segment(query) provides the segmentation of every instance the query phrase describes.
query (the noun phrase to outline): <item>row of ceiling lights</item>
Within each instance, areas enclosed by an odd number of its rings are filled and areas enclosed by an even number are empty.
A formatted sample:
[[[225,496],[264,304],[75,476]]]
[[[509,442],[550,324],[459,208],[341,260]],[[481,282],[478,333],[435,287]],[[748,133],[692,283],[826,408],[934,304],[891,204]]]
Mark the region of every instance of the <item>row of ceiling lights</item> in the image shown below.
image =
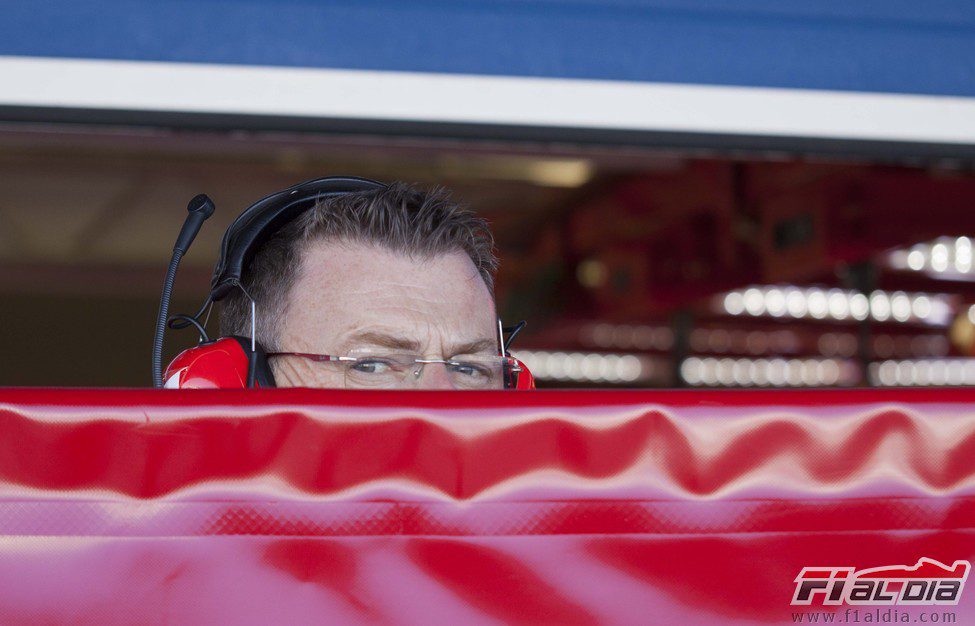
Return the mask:
[[[573,382],[623,384],[649,381],[657,369],[653,359],[630,354],[619,355],[611,354],[519,350],[513,355],[523,362],[537,379]]]
[[[849,386],[857,384],[860,377],[860,369],[852,360],[841,358],[727,358],[692,356],[681,362],[680,373],[682,380],[692,386],[757,386],[786,387]],[[651,358],[630,354],[611,354],[526,350],[516,354],[539,380],[552,380],[566,382],[626,384],[649,382],[663,365]],[[888,360],[870,365],[868,374],[873,384],[884,386],[909,385],[975,385],[975,359],[956,358],[950,359]]]
[[[859,368],[849,360],[857,351],[857,336],[852,333],[824,333],[818,339],[818,349],[826,358],[767,358],[761,359],[712,357],[699,355],[687,358],[681,365],[680,374],[685,383],[695,386],[849,386],[857,383],[860,377]],[[650,380],[653,364],[642,356],[567,352],[527,351],[518,354],[539,379],[595,383],[603,382],[621,384]],[[962,372],[975,372],[975,360],[964,366],[965,360],[928,359],[923,360],[875,363],[870,366],[870,378],[878,385],[938,384],[975,384],[975,374],[962,376]],[[794,349],[797,339],[793,331],[752,331],[713,329],[696,329],[691,336],[691,348],[698,352],[727,352],[744,346],[757,354],[759,350],[773,352]],[[885,334],[872,337],[874,353],[883,359],[894,355],[943,356],[949,352],[948,340],[943,335],[894,336]],[[669,330],[662,327],[624,326],[624,334],[617,333],[615,325],[599,324],[600,332],[607,338],[629,338],[650,330]]]
[[[693,386],[762,386],[783,387],[853,385],[859,380],[859,371],[856,365],[850,361],[839,359],[768,359],[689,357],[680,366],[680,376],[684,382]]]
[[[689,340],[691,351],[698,353],[735,354],[794,354],[802,351],[800,337],[795,331],[785,329],[772,331],[714,328],[697,328],[691,332]],[[633,325],[615,325],[604,323],[587,327],[581,334],[583,343],[597,347],[630,350],[652,350],[665,351],[672,347],[672,331],[665,327]],[[950,349],[948,339],[940,334],[902,335],[878,334],[872,338],[872,353],[881,358],[916,356],[946,356]],[[850,357],[856,354],[858,346],[858,335],[848,332],[825,332],[817,338],[817,348],[821,355],[828,357]],[[975,318],[975,307],[969,314]]]
[[[947,359],[905,360],[897,361],[891,360],[869,364],[868,373],[873,384],[883,386],[950,386],[975,385],[975,358],[953,358]]]
[[[859,381],[859,368],[852,361],[840,359],[725,359],[690,357],[681,364],[680,373],[682,380],[691,386],[732,387],[770,386],[785,387],[852,386]],[[868,375],[872,384],[882,386],[975,386],[975,358],[952,358],[951,359],[891,360],[869,364]]]
[[[850,320],[861,321],[869,317],[879,322],[893,321],[902,323],[915,322],[933,325],[947,325],[951,319],[953,311],[948,294],[938,294],[874,291],[869,296],[856,291],[812,287],[802,288],[794,286],[754,286],[744,289],[731,291],[718,298],[717,305],[718,310],[733,316],[769,316],[779,318],[786,318],[846,321]]]
[[[941,237],[933,241],[917,244],[908,248],[892,251],[888,256],[888,265],[894,269],[921,272],[940,278],[956,278],[970,280],[975,271],[975,263],[973,263],[973,241],[968,237]]]

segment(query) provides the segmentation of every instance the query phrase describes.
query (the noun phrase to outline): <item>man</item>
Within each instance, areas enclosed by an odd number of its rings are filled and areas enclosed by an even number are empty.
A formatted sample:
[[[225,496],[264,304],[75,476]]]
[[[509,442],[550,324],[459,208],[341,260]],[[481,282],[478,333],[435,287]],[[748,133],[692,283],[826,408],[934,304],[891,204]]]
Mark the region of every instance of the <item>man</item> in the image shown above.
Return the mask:
[[[499,355],[499,332],[493,294],[493,279],[498,263],[487,222],[451,201],[443,191],[422,192],[402,183],[395,183],[381,190],[349,194],[322,200],[272,237],[256,254],[243,278],[245,289],[257,304],[257,340],[265,347],[277,386],[448,389],[502,388],[504,363]],[[223,301],[220,332],[225,335],[250,335],[250,301],[238,290]]]

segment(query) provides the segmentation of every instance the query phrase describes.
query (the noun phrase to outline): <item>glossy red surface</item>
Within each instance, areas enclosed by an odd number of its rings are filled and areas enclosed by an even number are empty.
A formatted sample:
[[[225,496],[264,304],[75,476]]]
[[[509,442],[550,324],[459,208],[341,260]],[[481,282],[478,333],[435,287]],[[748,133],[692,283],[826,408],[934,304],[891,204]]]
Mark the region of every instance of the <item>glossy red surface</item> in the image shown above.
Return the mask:
[[[167,388],[180,389],[243,389],[247,387],[248,362],[247,355],[236,340],[229,338],[222,338],[213,342],[188,348],[176,356],[166,369],[163,377]]]
[[[536,389],[535,379],[528,367],[521,361],[515,358],[521,371],[518,375],[514,387],[517,390],[532,390]]]
[[[959,390],[810,392],[370,392],[291,390],[9,390],[0,391],[0,623],[340,623],[385,622],[416,624],[560,623],[668,624],[793,623],[793,613],[825,609],[842,621],[844,607],[790,607],[795,578],[805,566],[869,568],[911,566],[926,556],[946,564],[975,557],[975,392]],[[894,607],[912,619],[932,610],[955,612],[957,624],[975,623],[975,591],[967,590],[958,606]]]

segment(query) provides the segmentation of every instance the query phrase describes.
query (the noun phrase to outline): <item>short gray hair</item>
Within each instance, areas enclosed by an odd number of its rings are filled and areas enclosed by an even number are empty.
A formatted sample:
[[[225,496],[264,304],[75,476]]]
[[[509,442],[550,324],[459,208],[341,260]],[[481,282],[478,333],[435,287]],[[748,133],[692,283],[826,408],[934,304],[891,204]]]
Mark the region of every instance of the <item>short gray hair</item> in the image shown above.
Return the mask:
[[[468,254],[492,295],[498,263],[494,250],[494,240],[486,221],[464,206],[451,201],[449,194],[442,187],[425,192],[405,183],[396,182],[380,190],[352,193],[324,199],[280,230],[261,246],[245,269],[242,282],[248,294],[255,300],[257,312],[257,338],[266,350],[277,350],[277,330],[285,312],[290,293],[298,277],[303,253],[310,243],[321,241],[342,241],[372,244],[396,252],[428,258],[460,250]],[[223,299],[220,314],[221,335],[250,336],[250,300],[237,288]]]

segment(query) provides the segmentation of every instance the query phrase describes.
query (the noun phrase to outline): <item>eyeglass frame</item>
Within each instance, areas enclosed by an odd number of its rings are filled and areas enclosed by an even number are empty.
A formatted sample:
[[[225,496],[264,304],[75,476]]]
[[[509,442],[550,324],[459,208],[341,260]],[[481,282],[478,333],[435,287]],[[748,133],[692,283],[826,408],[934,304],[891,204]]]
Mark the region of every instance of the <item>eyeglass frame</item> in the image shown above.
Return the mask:
[[[511,327],[504,327],[499,316],[497,320],[499,358],[512,360],[515,364],[512,370],[503,373],[503,389],[514,388],[516,384],[509,385],[509,373],[520,373],[525,370],[520,361],[510,356],[510,345],[527,324],[524,320]],[[235,281],[233,285],[240,289],[250,303],[250,346],[247,388],[255,387],[257,367],[256,332],[256,302],[239,281]],[[296,356],[321,362],[358,360],[358,357],[340,357],[333,355],[323,355],[307,353],[272,352],[263,354],[264,359],[276,356]],[[198,318],[208,306],[212,307],[212,297],[208,297],[200,311],[193,317]],[[428,363],[440,362],[448,364],[450,360],[432,360]],[[416,358],[413,362],[423,362]],[[505,340],[505,333],[509,334]]]
[[[361,356],[343,356],[298,352],[270,352],[265,354],[266,358],[281,357],[297,357],[306,359],[316,362],[357,362],[363,359],[394,355],[373,354]],[[509,375],[521,373],[523,368],[518,360],[506,354],[482,355],[481,356],[499,359],[502,366],[502,390],[515,386],[513,382],[509,385]],[[465,362],[452,359],[430,359],[413,357],[411,362],[424,366],[428,364],[461,365]],[[415,355],[398,355],[412,357]],[[504,369],[505,365],[512,369]],[[486,388],[482,390],[489,390],[492,388]]]

